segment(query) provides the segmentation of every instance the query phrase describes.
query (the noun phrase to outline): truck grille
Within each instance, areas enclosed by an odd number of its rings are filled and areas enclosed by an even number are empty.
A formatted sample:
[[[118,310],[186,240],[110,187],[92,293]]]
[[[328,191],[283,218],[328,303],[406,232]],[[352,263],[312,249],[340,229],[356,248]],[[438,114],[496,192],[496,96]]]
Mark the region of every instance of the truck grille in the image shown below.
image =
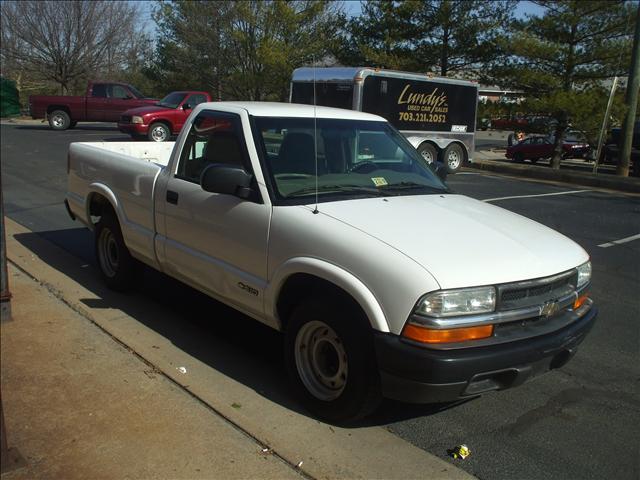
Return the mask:
[[[575,291],[577,282],[577,272],[572,270],[561,274],[534,280],[500,285],[498,287],[498,310],[507,310],[545,304],[547,302],[556,300],[560,298],[565,297]]]
[[[122,115],[120,119],[120,123],[127,124],[131,122],[131,116],[129,115]]]

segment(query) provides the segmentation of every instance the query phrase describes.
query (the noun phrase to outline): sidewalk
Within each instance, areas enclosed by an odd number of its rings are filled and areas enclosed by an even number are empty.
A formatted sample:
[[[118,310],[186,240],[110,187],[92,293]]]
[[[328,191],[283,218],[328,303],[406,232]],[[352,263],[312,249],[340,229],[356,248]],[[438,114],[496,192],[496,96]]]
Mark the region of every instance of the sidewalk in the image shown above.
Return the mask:
[[[554,170],[544,163],[535,165],[528,162],[522,163],[516,163],[505,158],[504,149],[492,149],[488,150],[476,150],[473,163],[465,165],[467,168],[506,174],[525,178],[559,182],[605,189],[628,193],[640,193],[640,177],[619,177],[611,172],[611,166],[600,166],[597,174],[592,174],[593,162],[586,162],[581,159],[573,159],[563,160],[560,170]]]
[[[261,445],[179,388],[22,272],[10,265],[9,274],[12,293],[12,321],[1,323],[2,396],[9,445],[18,449],[26,461],[27,467],[3,475],[2,479],[176,478],[304,478],[297,469],[272,455],[263,453]]]
[[[352,428],[342,428],[317,421],[298,408],[285,385],[285,371],[265,364],[261,355],[247,355],[246,347],[234,345],[234,335],[184,321],[143,294],[120,295],[105,288],[94,269],[41,236],[5,217],[13,320],[2,324],[2,392],[9,447],[16,447],[30,466],[4,475],[1,480],[35,478],[284,478],[297,477],[325,479],[468,479],[475,478],[449,462],[416,447],[387,431],[382,424],[368,423]],[[239,330],[238,336],[255,335],[251,320],[232,317]],[[403,409],[389,414],[405,418]]]

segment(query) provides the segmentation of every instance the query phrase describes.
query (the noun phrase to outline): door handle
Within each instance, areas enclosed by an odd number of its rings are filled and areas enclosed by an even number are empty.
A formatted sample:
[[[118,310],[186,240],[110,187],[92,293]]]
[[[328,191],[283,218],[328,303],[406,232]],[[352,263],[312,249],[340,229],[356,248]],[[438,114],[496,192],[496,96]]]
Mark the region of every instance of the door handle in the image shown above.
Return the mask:
[[[170,190],[167,190],[166,197],[166,201],[173,204],[177,205],[179,196],[178,193]]]

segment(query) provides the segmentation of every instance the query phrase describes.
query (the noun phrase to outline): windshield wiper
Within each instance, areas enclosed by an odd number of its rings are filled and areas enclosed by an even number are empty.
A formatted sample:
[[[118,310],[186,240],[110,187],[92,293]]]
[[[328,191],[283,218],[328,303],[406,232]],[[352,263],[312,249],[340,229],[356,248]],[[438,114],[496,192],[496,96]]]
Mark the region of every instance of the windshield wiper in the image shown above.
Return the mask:
[[[372,194],[376,196],[383,196],[394,195],[389,192],[386,192],[378,188],[355,185],[319,185],[316,191],[316,186],[306,187],[295,191],[288,194],[287,197],[301,196],[315,193],[317,190],[320,193],[331,193],[343,195],[344,194]]]
[[[402,181],[403,182],[394,183],[383,186],[381,189],[386,190],[427,190],[433,192],[439,193],[448,192],[448,190],[428,185],[418,183],[414,182]]]

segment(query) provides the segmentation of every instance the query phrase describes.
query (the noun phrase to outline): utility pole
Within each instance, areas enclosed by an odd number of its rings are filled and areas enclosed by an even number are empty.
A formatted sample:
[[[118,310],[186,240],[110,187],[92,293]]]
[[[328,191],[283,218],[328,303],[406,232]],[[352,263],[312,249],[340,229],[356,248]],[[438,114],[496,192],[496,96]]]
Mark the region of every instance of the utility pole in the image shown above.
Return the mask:
[[[637,12],[632,55],[632,59],[627,86],[625,101],[627,107],[627,111],[622,131],[619,159],[617,169],[617,175],[622,176],[628,176],[629,171],[632,143],[640,84],[640,3]],[[634,173],[638,176],[638,171]]]

